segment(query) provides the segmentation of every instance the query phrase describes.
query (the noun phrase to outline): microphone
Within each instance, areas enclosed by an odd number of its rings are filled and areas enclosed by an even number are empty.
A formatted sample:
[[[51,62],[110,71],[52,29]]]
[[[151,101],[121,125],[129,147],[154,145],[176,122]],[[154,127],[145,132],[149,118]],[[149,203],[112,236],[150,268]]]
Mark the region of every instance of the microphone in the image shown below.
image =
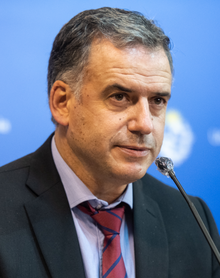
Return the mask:
[[[155,160],[156,167],[157,165],[157,170],[158,170],[164,175],[171,178],[174,182],[183,196],[187,203],[194,216],[204,235],[214,254],[219,264],[220,264],[220,254],[208,231],[205,226],[196,208],[192,202],[187,195],[185,191],[178,180],[173,169],[174,167],[173,163],[171,159],[166,157],[160,157]]]

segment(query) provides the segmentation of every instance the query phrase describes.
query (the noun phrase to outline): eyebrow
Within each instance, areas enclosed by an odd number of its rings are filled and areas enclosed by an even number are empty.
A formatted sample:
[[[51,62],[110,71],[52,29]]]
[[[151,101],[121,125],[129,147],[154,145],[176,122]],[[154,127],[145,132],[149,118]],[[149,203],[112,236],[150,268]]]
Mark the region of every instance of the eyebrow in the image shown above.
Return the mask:
[[[168,99],[169,101],[171,97],[171,93],[167,92],[162,93],[158,92],[154,94],[159,97],[168,97]]]
[[[104,91],[108,91],[113,89],[117,89],[121,91],[129,92],[133,92],[133,90],[127,88],[116,83],[111,85],[110,85],[106,87]]]
[[[104,90],[104,92],[108,92],[107,91],[116,89],[121,91],[126,92],[132,93],[134,91],[121,85],[117,83],[114,83],[114,84],[107,86]],[[168,97],[169,100],[171,97],[171,93],[169,92],[157,92],[153,94],[159,97]]]

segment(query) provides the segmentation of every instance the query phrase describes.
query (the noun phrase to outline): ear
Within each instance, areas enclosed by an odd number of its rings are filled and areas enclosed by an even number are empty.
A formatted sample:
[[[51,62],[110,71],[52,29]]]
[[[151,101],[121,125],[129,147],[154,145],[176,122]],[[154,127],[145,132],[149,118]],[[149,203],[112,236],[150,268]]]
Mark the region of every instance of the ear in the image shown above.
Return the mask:
[[[50,101],[49,99],[50,109],[52,114],[57,123],[66,126],[69,124],[69,108],[68,110],[70,100],[72,95],[72,92],[68,84],[67,84],[62,81],[58,80],[56,81],[55,81],[51,89],[50,94]]]

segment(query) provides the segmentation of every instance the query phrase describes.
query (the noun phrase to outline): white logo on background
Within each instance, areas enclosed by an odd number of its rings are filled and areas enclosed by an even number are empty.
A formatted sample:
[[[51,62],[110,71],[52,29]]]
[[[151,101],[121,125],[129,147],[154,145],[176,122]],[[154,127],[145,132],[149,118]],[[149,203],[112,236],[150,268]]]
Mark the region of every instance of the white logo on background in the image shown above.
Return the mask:
[[[180,165],[186,160],[187,160],[191,153],[194,140],[194,136],[191,128],[189,124],[183,117],[179,111],[175,110],[169,110],[167,113],[166,117],[166,121],[164,135],[164,139],[160,154],[160,156],[163,156],[171,158],[174,163],[175,167]]]
[[[216,146],[220,146],[220,129],[214,128],[212,130],[211,128],[208,132],[208,140],[211,145]]]
[[[9,120],[4,118],[1,118],[0,116],[0,133],[5,134],[9,133],[11,130],[11,124]]]

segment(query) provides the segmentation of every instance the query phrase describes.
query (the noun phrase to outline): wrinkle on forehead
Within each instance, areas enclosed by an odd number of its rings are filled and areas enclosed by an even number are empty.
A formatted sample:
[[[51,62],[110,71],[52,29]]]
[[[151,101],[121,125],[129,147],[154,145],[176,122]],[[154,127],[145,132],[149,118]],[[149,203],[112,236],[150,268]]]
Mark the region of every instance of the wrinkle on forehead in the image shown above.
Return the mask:
[[[102,40],[101,42],[92,44],[89,60],[87,67],[87,76],[91,81],[91,78],[99,78],[105,75],[111,77],[119,75],[123,75],[133,79],[137,78],[138,79],[144,78],[146,81],[150,82],[152,78],[159,78],[164,79],[164,82],[172,82],[172,76],[168,59],[164,51],[161,47],[152,50],[140,45],[132,47],[128,47],[120,49],[116,48],[110,41],[106,40]]]
[[[134,46],[129,46],[121,48],[117,48],[110,40],[103,38],[105,39],[99,40],[94,40],[91,45],[91,48],[89,58],[89,62],[94,62],[94,61],[92,61],[94,56],[98,56],[94,54],[98,54],[100,58],[100,54],[105,52],[105,53],[104,57],[108,59],[109,49],[110,51],[114,50],[116,56],[117,55],[123,55],[125,60],[130,59],[128,58],[134,56],[138,57],[138,56],[142,57],[143,55],[147,55],[154,59],[156,55],[155,54],[161,53],[160,57],[166,57],[168,61],[168,59],[162,47],[157,47],[153,49],[148,48],[145,46],[138,44]],[[95,62],[99,62],[100,61],[95,59],[95,61]]]
[[[153,84],[158,83],[162,84],[163,83],[169,85],[171,84],[171,81],[172,77],[170,71],[168,70],[169,68],[166,70],[158,68],[154,70],[152,69],[148,69],[146,68],[143,72],[143,69],[140,70],[140,67],[136,66],[136,67],[120,67],[114,66],[116,67],[109,68],[105,71],[102,73],[107,75],[106,76],[110,78],[115,78],[123,80],[123,77],[126,76],[127,80],[133,80],[137,82],[145,83],[145,87],[148,84]]]
[[[132,67],[132,71],[130,67],[124,68],[126,67],[120,67],[114,66],[116,67],[109,68],[108,71],[109,72],[113,71],[114,72],[118,74],[129,75],[139,75],[145,77],[158,76],[166,78],[169,78],[170,76],[170,71],[166,70],[163,70],[157,69],[154,71],[151,69],[145,69],[145,73],[140,72],[138,66],[134,67]],[[134,71],[135,69],[135,73]]]

